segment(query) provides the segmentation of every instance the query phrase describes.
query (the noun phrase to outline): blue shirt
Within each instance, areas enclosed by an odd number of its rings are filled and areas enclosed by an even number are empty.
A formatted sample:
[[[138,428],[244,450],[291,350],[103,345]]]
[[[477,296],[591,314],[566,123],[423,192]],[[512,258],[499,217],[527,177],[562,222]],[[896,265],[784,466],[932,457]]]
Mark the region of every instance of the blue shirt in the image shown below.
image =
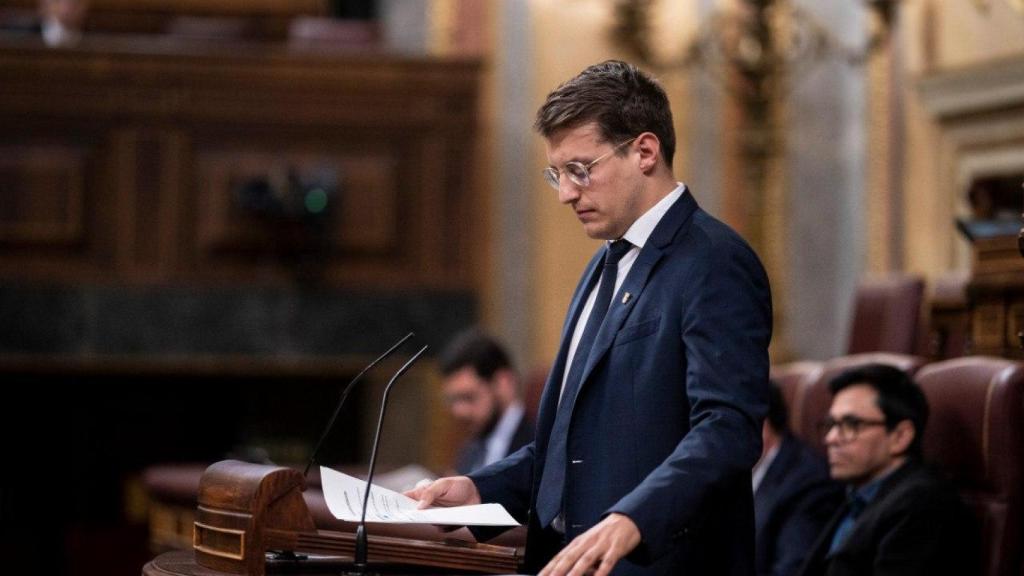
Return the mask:
[[[859,515],[876,496],[882,483],[889,474],[888,473],[859,488],[849,488],[847,492],[847,512],[836,529],[829,549],[828,556],[833,555],[845,541],[852,530]]]

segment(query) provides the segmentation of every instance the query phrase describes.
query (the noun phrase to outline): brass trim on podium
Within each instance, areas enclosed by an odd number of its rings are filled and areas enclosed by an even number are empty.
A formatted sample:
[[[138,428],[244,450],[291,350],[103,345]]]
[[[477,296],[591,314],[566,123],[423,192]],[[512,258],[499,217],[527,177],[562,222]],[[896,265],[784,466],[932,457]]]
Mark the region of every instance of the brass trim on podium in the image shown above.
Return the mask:
[[[218,527],[205,524],[198,522],[193,522],[193,548],[198,551],[208,554],[229,559],[241,561],[245,559],[245,530],[240,530]],[[200,535],[201,531],[206,531],[238,537],[238,552],[234,553],[211,546],[207,546],[202,543]]]

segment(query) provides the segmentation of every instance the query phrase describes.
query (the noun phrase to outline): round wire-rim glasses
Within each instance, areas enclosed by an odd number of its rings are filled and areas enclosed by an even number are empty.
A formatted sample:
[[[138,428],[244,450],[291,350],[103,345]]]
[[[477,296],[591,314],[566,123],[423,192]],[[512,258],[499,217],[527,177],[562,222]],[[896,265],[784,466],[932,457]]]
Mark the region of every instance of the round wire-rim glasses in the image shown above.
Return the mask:
[[[590,186],[590,171],[596,164],[609,157],[623,147],[631,143],[639,137],[639,135],[631,138],[616,145],[609,151],[586,164],[578,161],[571,161],[566,163],[563,169],[565,173],[573,183],[580,187],[584,188]],[[543,174],[546,181],[555,190],[559,189],[560,183],[561,171],[551,166],[543,169]]]

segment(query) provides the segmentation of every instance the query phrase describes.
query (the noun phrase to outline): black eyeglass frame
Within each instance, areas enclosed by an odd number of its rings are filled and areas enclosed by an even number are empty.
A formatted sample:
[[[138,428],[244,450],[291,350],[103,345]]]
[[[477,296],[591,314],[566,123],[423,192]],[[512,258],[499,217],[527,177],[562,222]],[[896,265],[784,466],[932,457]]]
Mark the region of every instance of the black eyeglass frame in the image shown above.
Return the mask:
[[[877,420],[866,419],[854,416],[844,416],[838,419],[834,419],[829,416],[822,419],[818,424],[819,434],[823,438],[829,434],[833,428],[836,428],[839,440],[843,442],[850,442],[857,439],[864,428],[876,426],[884,426],[888,429],[889,425],[885,419]]]

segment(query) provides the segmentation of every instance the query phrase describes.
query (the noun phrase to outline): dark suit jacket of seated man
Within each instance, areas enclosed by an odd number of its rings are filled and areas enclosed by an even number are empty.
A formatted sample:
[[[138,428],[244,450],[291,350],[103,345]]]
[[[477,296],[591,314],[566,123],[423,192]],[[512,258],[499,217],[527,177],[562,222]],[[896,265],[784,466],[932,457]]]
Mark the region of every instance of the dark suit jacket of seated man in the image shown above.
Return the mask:
[[[533,440],[535,431],[535,424],[525,413],[525,408],[521,402],[504,410],[497,421],[485,436],[474,437],[459,450],[456,461],[455,470],[461,474],[466,474],[479,469],[490,463],[489,445],[499,436],[498,440],[508,447],[503,454],[496,455],[498,460],[528,444]]]
[[[667,96],[655,81],[629,64],[611,61],[590,67],[551,94],[538,113],[537,127],[547,143],[547,180],[557,191],[559,200],[572,209],[590,238],[614,241],[603,246],[587,266],[572,298],[554,363],[541,399],[536,440],[507,458],[466,477],[443,478],[410,494],[424,505],[498,502],[528,524],[527,569],[554,576],[594,569],[596,574],[752,575],[754,526],[751,469],[760,454],[762,420],[767,408],[771,304],[767,277],[755,253],[735,232],[699,208],[691,192],[674,178],[671,168],[674,138]],[[602,321],[592,334],[589,313],[598,308],[606,277],[617,285]],[[606,254],[611,261],[627,249],[619,262],[602,269]]]
[[[848,484],[847,502],[835,515],[812,548],[811,554],[801,572],[802,576],[870,576],[874,575],[933,576],[977,574],[979,568],[977,526],[952,486],[921,462],[921,439],[928,413],[927,402],[922,392],[905,373],[891,366],[869,365],[841,373],[831,384],[834,396],[828,419],[826,440],[832,477]]]
[[[786,432],[780,436],[777,451],[754,492],[756,531],[755,559],[759,576],[794,576],[806,560],[809,551],[808,544],[816,540],[830,521],[842,500],[841,487],[830,479],[828,467],[824,458],[791,434]]]

